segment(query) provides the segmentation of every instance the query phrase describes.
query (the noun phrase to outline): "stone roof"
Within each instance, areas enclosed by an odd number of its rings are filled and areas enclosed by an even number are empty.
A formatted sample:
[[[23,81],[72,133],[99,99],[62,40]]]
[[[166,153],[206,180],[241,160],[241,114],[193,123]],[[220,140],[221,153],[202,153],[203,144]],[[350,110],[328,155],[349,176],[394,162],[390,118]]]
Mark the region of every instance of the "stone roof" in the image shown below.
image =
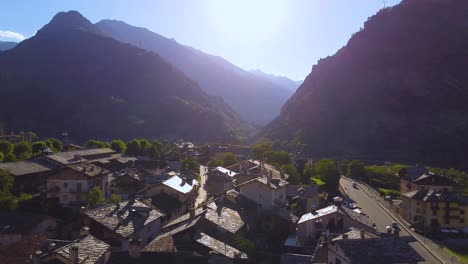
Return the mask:
[[[142,229],[152,222],[163,216],[164,214],[136,200],[133,204],[126,202],[122,202],[118,205],[109,205],[86,211],[84,214],[90,218],[123,237],[127,237]],[[119,223],[119,215],[122,219],[121,223]]]
[[[229,258],[236,258],[234,257],[239,256],[242,258],[247,258],[247,254],[235,248],[230,246],[225,243],[214,238],[206,234],[201,232],[197,232],[194,236],[195,241],[211,249],[216,252]]]
[[[158,252],[171,252],[176,251],[176,249],[174,245],[174,240],[173,242],[172,236],[168,235],[165,236],[158,239],[156,238],[143,248],[143,251]]]
[[[82,173],[89,177],[91,177],[100,176],[100,175],[109,173],[110,172],[102,168],[89,163],[80,163],[78,164],[71,164],[66,166],[66,167],[78,172]]]
[[[444,176],[430,172],[424,174],[413,180],[414,183],[420,185],[442,186],[451,186],[455,184],[455,182],[451,179],[445,176]]]
[[[299,190],[302,189],[304,190],[304,196],[307,197],[312,197],[316,195],[317,195],[319,186],[313,183],[308,186],[291,185],[291,184],[286,186],[286,196],[292,197],[299,196]]]
[[[11,175],[15,176],[19,176],[31,174],[51,171],[57,167],[52,164],[49,164],[41,160],[37,159],[32,159],[34,160],[30,160],[18,161],[14,162],[0,163],[0,170],[8,171]]]
[[[110,245],[90,235],[87,235],[67,245],[62,247],[55,250],[54,253],[68,259],[71,247],[76,246],[78,247],[78,263],[83,264],[94,264],[108,251],[110,251]]]
[[[124,251],[119,252],[112,252],[110,257],[108,263],[115,264],[138,264],[159,263],[182,264],[206,264],[211,263],[208,256],[203,256],[197,255],[192,252],[184,252],[180,251],[174,252],[156,252],[142,251],[139,258],[134,258],[130,257],[128,252]]]
[[[260,183],[269,187],[275,190],[284,187],[290,183],[286,181],[281,179],[272,179],[267,176],[261,176],[263,177],[258,177],[254,179],[250,180],[238,185],[238,187],[240,187],[247,184],[251,184],[253,182],[260,182]]]
[[[361,239],[361,230],[357,229],[358,228],[350,227],[351,230],[343,234],[341,234],[331,240],[335,241],[344,239],[343,238],[343,235],[347,235],[347,239]],[[370,232],[363,230],[364,234],[364,238],[368,239],[369,238],[377,238],[377,235],[374,234]]]
[[[59,163],[63,165],[67,165],[70,164],[88,160],[88,158],[91,158],[96,155],[104,155],[106,154],[111,155],[115,153],[117,153],[113,150],[108,148],[98,148],[94,149],[88,149],[78,150],[63,152],[58,152],[51,155],[46,156],[46,158],[55,162]],[[77,157],[81,157],[78,160]]]
[[[402,195],[409,198],[426,202],[453,202],[461,204],[468,204],[468,196],[447,192],[448,193],[440,192],[436,192],[435,190],[431,189],[428,190],[424,189],[414,191],[410,192],[402,193]]]
[[[235,233],[245,225],[245,223],[242,218],[238,211],[230,208],[223,205],[218,205],[214,202],[213,202],[209,204],[208,203],[205,217],[207,220],[221,227],[231,233]]]
[[[372,227],[372,220],[366,216],[362,214],[356,212],[344,206],[340,206],[332,205],[315,211],[315,213],[309,213],[305,214],[299,219],[298,224],[304,223],[305,222],[323,217],[323,216],[335,213],[339,213],[343,215],[361,223],[367,226]]]
[[[343,250],[345,255],[349,258],[351,263],[371,264],[380,263],[378,264],[403,263],[416,263],[424,260],[418,253],[414,251],[408,243],[414,241],[414,239],[409,237],[390,237],[386,238],[357,239],[339,240],[334,242]]]

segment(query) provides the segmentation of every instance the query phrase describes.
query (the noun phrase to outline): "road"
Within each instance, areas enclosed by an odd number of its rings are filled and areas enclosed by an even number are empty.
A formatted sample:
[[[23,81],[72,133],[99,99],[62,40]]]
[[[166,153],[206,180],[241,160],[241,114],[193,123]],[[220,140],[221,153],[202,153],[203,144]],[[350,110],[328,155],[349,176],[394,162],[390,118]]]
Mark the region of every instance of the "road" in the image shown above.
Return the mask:
[[[207,199],[207,193],[205,187],[205,186],[207,175],[206,175],[208,167],[206,166],[200,165],[200,173],[201,179],[197,198],[195,202],[195,207],[196,207],[202,203]]]
[[[355,201],[361,209],[362,212],[366,214],[375,222],[376,226],[378,232],[386,232],[386,226],[391,225],[391,223],[395,221],[390,214],[379,205],[375,197],[368,195],[369,194],[362,189],[367,188],[362,185],[358,184],[357,188],[352,188],[352,181],[346,178],[342,177],[340,182],[347,192],[349,198]],[[425,262],[419,262],[422,263],[442,263],[435,257],[419,242],[415,241],[410,243],[410,246],[426,260]],[[409,233],[400,223],[401,229],[400,236],[415,236],[411,233]]]

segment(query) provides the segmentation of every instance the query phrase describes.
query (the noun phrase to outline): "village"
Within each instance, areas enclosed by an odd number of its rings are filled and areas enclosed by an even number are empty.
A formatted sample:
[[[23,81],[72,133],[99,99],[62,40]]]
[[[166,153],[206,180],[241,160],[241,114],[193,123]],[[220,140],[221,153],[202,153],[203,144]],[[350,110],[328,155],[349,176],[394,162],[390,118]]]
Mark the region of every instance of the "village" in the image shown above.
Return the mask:
[[[153,159],[146,156],[122,154],[110,148],[67,145],[62,151],[54,152],[47,148],[40,155],[30,159],[0,163],[0,171],[8,173],[15,179],[11,191],[15,195],[26,194],[33,197],[14,210],[1,212],[0,223],[0,255],[4,263],[261,263],[329,263],[333,264],[356,263],[430,263],[433,258],[446,261],[437,246],[423,237],[429,233],[451,237],[467,237],[468,197],[454,193],[455,182],[449,178],[414,167],[409,167],[400,171],[401,199],[379,195],[374,189],[357,179],[341,176],[338,193],[332,195],[323,191],[314,181],[304,184],[292,184],[290,177],[284,170],[268,163],[267,159],[252,159],[252,147],[216,144],[201,148],[192,143],[181,140],[175,143],[176,148],[166,151],[161,159]],[[214,166],[210,160],[223,158],[228,153],[235,156],[236,163],[228,166]],[[290,159],[298,166],[314,162],[291,155]],[[207,161],[186,166],[181,160]],[[99,198],[90,202],[90,194],[96,194]]]

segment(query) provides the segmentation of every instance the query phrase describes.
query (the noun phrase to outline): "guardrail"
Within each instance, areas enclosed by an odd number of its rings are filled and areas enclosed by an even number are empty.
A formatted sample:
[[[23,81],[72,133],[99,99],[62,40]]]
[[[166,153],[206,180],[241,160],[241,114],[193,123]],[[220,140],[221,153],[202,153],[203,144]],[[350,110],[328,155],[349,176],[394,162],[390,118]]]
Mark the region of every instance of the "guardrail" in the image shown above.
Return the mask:
[[[436,243],[430,239],[420,235],[410,229],[409,225],[407,223],[399,214],[391,210],[390,202],[381,197],[378,191],[369,185],[360,181],[356,181],[367,194],[372,197],[376,199],[377,203],[394,219],[411,235],[437,259],[442,263],[447,264],[453,264],[457,263],[453,257],[441,250],[441,246]],[[346,180],[350,180],[349,178],[345,178]]]

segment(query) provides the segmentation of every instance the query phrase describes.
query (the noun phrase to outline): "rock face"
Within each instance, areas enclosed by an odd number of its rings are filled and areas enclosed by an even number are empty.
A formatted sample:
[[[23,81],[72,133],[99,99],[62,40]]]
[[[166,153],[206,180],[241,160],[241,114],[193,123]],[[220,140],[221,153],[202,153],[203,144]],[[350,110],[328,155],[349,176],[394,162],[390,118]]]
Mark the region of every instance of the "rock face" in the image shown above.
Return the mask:
[[[220,57],[207,54],[193,48],[179,44],[174,39],[169,39],[143,28],[135,27],[120,21],[110,20],[103,20],[95,24],[101,31],[122,42],[131,44],[149,51],[155,52],[170,63],[180,69],[188,76],[199,83],[201,88],[209,94],[219,96],[246,120],[259,125],[264,125],[278,115],[281,107],[292,94],[299,85],[290,80],[285,82],[263,74],[256,74],[242,69]],[[291,82],[294,87],[290,88]]]
[[[72,137],[85,139],[92,138],[127,138],[138,137],[179,136],[201,141],[210,140],[229,140],[244,124],[239,116],[219,98],[207,95],[196,83],[156,54],[117,41],[102,34],[101,31],[75,10],[58,14],[33,37],[22,42],[15,49],[0,53],[0,90],[2,105],[0,113],[0,121],[13,130],[34,131],[42,135],[59,135],[64,131],[68,131]]]
[[[364,24],[364,28],[353,35],[347,44],[334,55],[320,60],[297,91],[283,107],[280,116],[267,126],[262,134],[268,137],[289,141],[298,137],[306,144],[310,153],[320,155],[365,157],[379,159],[394,159],[461,167],[466,166],[465,158],[468,145],[468,26],[468,2],[457,0],[404,0],[399,5],[381,10]]]
[[[3,51],[11,49],[15,47],[18,43],[14,42],[6,41],[0,41],[0,52]]]

